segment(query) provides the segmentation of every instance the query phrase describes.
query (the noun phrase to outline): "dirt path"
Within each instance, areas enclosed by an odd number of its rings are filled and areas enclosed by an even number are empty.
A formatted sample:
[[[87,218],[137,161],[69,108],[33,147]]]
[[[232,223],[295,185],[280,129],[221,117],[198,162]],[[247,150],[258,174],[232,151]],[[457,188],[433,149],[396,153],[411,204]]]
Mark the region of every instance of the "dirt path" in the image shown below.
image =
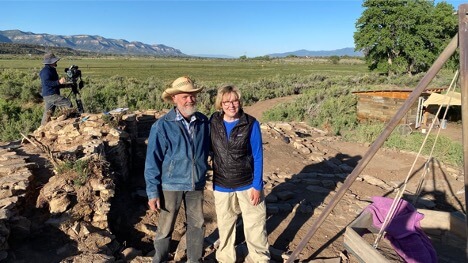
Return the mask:
[[[294,95],[290,96],[278,98],[277,98],[269,100],[261,101],[258,102],[253,105],[244,107],[245,112],[251,115],[257,119],[261,122],[262,120],[262,114],[276,105],[283,103],[290,102],[297,98],[297,95]]]

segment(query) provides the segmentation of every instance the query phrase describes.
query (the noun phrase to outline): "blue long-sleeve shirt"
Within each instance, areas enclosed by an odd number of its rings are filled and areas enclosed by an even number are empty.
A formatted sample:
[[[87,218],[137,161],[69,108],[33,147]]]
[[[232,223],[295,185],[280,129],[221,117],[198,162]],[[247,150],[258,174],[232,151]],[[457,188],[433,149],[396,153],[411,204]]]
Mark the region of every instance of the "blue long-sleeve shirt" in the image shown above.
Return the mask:
[[[259,122],[255,121],[252,127],[252,131],[250,137],[250,144],[251,146],[254,165],[253,177],[253,181],[251,185],[235,188],[226,188],[216,185],[213,186],[215,191],[226,192],[230,192],[241,191],[253,188],[259,191],[263,189],[263,155],[262,140],[260,126]],[[232,130],[235,127],[239,120],[231,122],[224,121],[224,124],[228,140]]]

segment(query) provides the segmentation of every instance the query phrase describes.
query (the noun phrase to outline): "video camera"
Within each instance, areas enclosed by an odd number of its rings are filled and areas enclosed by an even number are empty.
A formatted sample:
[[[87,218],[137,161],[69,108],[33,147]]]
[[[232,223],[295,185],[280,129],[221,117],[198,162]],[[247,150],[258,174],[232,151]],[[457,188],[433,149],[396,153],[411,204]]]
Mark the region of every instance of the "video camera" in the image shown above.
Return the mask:
[[[79,70],[79,67],[75,65],[71,65],[69,68],[65,68],[66,78],[67,82],[70,82],[74,84],[78,84],[79,85],[78,88],[81,89],[84,87],[84,84],[81,78],[81,70]]]
[[[77,108],[80,113],[84,113],[84,110],[79,90],[81,90],[84,86],[84,82],[82,81],[81,74],[81,70],[79,70],[79,67],[75,65],[71,65],[69,68],[65,68],[66,77],[65,77],[67,82],[71,84],[68,84],[71,86],[72,92],[75,96],[76,104],[77,104]]]

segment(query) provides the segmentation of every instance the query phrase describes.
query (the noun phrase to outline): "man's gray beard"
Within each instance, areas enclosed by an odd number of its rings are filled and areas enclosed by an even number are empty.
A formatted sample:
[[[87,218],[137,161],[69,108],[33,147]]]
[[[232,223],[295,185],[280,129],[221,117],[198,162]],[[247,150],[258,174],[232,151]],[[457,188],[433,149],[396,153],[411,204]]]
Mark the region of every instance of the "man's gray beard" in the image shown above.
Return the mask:
[[[192,116],[197,110],[196,106],[195,106],[188,108],[189,107],[184,107],[178,110],[184,115],[187,116]]]

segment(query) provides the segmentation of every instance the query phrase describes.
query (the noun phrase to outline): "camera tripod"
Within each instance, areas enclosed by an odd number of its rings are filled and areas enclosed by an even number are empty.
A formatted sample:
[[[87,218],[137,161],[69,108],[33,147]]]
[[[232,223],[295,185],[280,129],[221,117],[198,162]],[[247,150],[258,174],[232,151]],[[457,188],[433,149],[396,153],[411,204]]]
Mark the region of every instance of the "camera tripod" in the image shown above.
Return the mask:
[[[73,81],[71,85],[71,91],[67,97],[69,99],[72,94],[74,95],[77,111],[80,113],[84,113],[84,109],[83,104],[81,99],[81,95],[78,88],[76,81]]]

